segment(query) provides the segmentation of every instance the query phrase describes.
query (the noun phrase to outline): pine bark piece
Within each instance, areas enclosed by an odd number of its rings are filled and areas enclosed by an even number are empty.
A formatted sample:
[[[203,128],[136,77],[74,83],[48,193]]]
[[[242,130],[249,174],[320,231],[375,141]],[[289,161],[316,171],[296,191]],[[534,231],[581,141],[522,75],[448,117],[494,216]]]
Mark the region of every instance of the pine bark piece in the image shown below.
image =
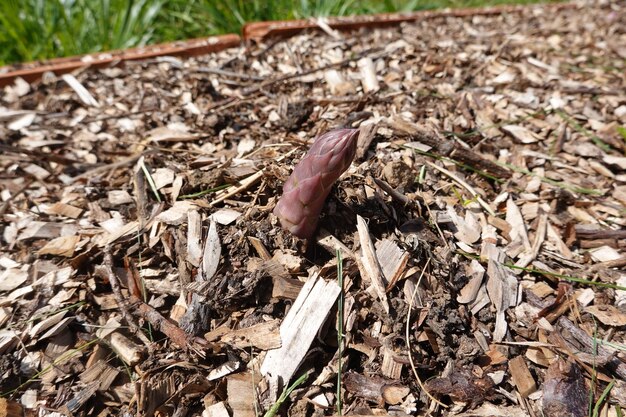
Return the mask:
[[[580,369],[576,363],[563,360],[559,358],[548,368],[543,385],[543,405],[542,409],[543,413],[546,417],[558,417],[562,416],[583,417],[587,415],[588,410],[589,392]]]
[[[492,379],[485,375],[481,379],[466,370],[453,370],[447,377],[438,377],[428,380],[425,384],[427,391],[436,396],[448,396],[452,401],[469,404],[471,408],[493,398],[494,394],[494,383]]]
[[[384,402],[383,395],[383,391],[384,387],[393,383],[395,381],[378,376],[367,376],[352,372],[348,372],[344,377],[344,384],[346,391],[357,397],[380,404]]]
[[[315,232],[321,211],[333,184],[350,165],[355,156],[359,129],[338,129],[326,133],[318,137],[304,157],[295,167],[293,172],[284,185],[282,195],[273,213],[279,218],[283,228],[300,238],[311,238]]]
[[[280,333],[282,344],[280,348],[269,351],[261,367],[261,374],[281,378],[284,384],[288,384],[309,350],[310,346],[333,306],[340,290],[336,282],[332,281],[327,282],[318,275],[314,275],[306,282],[297,298],[280,326]]]

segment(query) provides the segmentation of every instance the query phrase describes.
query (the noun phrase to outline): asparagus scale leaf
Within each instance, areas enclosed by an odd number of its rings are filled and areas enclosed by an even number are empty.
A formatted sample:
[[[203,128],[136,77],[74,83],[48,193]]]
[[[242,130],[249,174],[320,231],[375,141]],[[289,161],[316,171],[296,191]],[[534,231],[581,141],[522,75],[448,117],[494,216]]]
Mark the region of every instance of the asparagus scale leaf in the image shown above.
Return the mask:
[[[311,238],[315,232],[323,205],[334,183],[350,165],[355,156],[359,129],[336,129],[318,136],[309,150],[303,158],[295,167],[292,173],[284,185],[283,194],[274,210],[274,214],[278,217],[283,228],[299,238]]]

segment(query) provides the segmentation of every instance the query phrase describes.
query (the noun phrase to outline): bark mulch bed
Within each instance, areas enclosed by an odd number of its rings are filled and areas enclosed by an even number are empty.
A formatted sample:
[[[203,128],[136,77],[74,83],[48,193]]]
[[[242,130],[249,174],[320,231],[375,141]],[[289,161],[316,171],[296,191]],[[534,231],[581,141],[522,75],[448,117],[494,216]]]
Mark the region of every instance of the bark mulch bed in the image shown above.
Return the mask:
[[[1,238],[0,257],[0,408],[5,415],[187,416],[332,415],[340,402],[344,414],[377,415],[548,416],[622,415],[618,404],[626,405],[626,217],[626,42],[624,2],[593,2],[563,9],[533,7],[502,15],[434,18],[384,29],[301,34],[189,59],[163,57],[58,77],[48,73],[35,85],[18,80],[0,93]],[[282,230],[272,212],[289,172],[318,134],[346,125],[360,128],[357,158],[330,193],[315,238],[303,241]]]

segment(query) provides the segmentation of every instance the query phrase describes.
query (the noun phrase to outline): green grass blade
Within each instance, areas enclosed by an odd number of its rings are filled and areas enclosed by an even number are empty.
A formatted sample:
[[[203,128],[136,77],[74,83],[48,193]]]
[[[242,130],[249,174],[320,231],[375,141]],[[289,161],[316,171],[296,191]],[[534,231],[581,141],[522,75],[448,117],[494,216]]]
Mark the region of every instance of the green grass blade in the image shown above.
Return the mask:
[[[305,373],[298,378],[292,385],[285,389],[281,395],[278,399],[275,404],[272,405],[264,415],[264,417],[274,417],[291,392],[308,379],[309,374]]]
[[[224,184],[219,186],[209,189],[190,194],[182,195],[178,197],[179,200],[196,198],[222,190],[230,187],[232,185],[230,184]]]

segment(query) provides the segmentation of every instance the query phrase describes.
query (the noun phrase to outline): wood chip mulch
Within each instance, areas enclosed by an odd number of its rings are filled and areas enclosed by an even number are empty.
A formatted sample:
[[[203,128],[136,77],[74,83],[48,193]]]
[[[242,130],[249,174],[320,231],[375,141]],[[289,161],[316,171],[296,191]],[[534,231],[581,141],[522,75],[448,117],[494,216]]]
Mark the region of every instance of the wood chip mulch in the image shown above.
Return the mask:
[[[622,2],[594,1],[567,7],[530,7],[518,13],[491,16],[437,17],[391,28],[340,33],[328,29],[236,48],[194,59],[160,58],[57,77],[50,73],[33,85],[20,80],[0,91],[0,388],[1,415],[142,416],[314,416],[342,414],[465,416],[621,416],[626,397],[626,5]],[[346,125],[361,129],[356,160],[335,186],[323,210],[317,237],[304,242],[283,231],[272,213],[290,170],[318,134]]]

